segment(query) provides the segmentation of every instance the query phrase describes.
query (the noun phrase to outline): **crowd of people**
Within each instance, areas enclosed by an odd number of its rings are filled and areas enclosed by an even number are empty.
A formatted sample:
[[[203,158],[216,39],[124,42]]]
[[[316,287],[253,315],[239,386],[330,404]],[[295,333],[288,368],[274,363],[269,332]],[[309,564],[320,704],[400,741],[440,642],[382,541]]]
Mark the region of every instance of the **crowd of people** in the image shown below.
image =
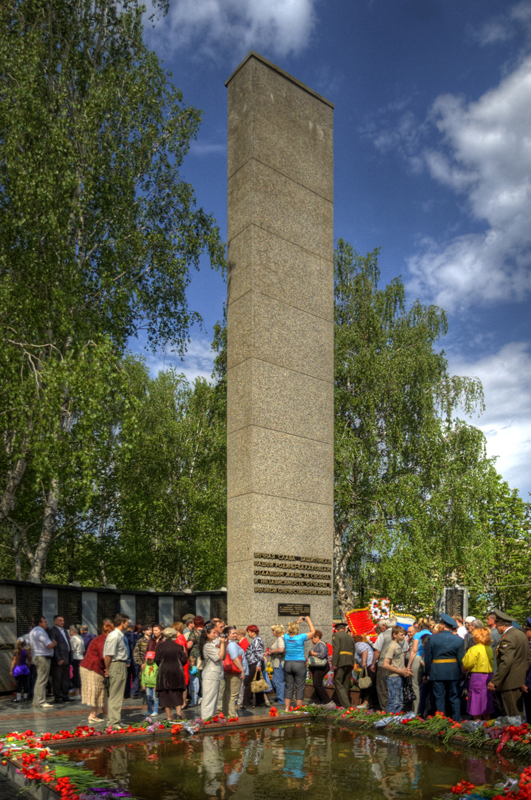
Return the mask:
[[[463,709],[474,719],[489,719],[492,714],[525,715],[531,723],[531,618],[527,618],[525,633],[516,621],[498,609],[488,615],[485,623],[473,617],[463,619],[443,614],[439,622],[423,617],[405,630],[393,617],[378,621],[376,641],[352,634],[345,624],[336,624],[331,646],[325,642],[308,615],[286,625],[274,623],[264,640],[256,624],[239,629],[218,618],[207,620],[190,614],[166,627],[158,623],[136,625],[123,613],[104,621],[99,635],[90,634],[85,626],[65,628],[63,616],[56,615],[50,628],[44,616],[36,617],[31,634],[18,640],[10,671],[17,683],[16,703],[31,699],[42,710],[72,700],[70,694],[81,695],[81,702],[89,707],[89,722],[120,726],[124,697],[143,697],[148,718],[165,712],[167,719],[181,718],[185,707],[198,706],[203,719],[222,711],[230,719],[252,706],[269,705],[273,701],[288,708],[302,705],[309,676],[313,685],[313,701],[324,704],[331,701],[324,680],[333,673],[334,701],[340,706],[351,707],[352,680],[360,692],[360,708],[373,708],[395,713],[409,708],[422,717],[440,710],[459,722]],[[54,704],[47,702],[47,688],[53,692]]]
[[[311,639],[309,666],[318,695],[324,702],[328,697],[322,687],[328,668],[329,650],[308,616],[288,624],[287,632],[281,624],[271,625],[270,641],[265,645],[257,626],[251,624],[244,629],[226,625],[224,620],[217,618],[205,621],[203,617],[190,614],[166,627],[158,623],[135,625],[125,614],[118,614],[113,620],[104,619],[100,635],[89,634],[86,627],[65,629],[63,616],[55,616],[51,628],[43,615],[34,619],[34,626],[29,635],[18,640],[11,671],[17,683],[16,703],[31,699],[35,707],[46,709],[72,700],[71,693],[81,695],[81,702],[90,708],[88,719],[91,724],[106,722],[119,727],[124,697],[143,697],[149,719],[164,709],[167,719],[181,718],[184,707],[200,706],[201,717],[207,718],[220,711],[233,718],[251,706],[270,705],[268,694],[274,691],[277,702],[289,708],[291,704],[302,705],[306,680],[307,661],[304,646]],[[54,703],[47,702],[47,689],[53,691]],[[301,633],[298,628],[304,621],[308,626],[308,632]]]
[[[497,608],[487,615],[486,623],[472,616],[463,619],[442,614],[440,621],[422,618],[406,630],[392,617],[377,624],[378,637],[372,645],[358,636],[350,637],[344,625],[336,626],[334,646],[340,667],[335,673],[334,686],[343,706],[347,701],[346,692],[350,669],[356,665],[360,671],[361,707],[374,707],[394,714],[409,708],[422,717],[439,710],[460,722],[464,709],[473,720],[488,719],[493,715],[524,716],[531,722],[531,618],[527,617],[525,633],[516,621]]]

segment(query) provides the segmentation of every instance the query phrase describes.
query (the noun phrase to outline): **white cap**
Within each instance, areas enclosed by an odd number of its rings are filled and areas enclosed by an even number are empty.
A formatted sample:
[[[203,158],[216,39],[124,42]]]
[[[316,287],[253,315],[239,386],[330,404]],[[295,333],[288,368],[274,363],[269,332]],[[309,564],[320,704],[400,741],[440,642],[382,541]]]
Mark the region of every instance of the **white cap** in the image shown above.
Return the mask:
[[[467,616],[464,620],[465,623],[470,623],[474,621],[475,621],[476,618],[472,616]]]

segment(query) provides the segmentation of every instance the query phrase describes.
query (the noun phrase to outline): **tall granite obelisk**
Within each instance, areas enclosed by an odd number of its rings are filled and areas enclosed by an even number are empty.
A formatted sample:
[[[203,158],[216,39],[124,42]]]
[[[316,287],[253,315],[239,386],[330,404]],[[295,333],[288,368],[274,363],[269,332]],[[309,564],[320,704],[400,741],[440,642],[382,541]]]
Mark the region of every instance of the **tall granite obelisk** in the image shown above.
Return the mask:
[[[229,113],[228,152],[228,615],[231,624],[256,623],[268,639],[270,625],[278,620],[284,624],[309,608],[313,622],[331,642],[333,517],[333,105],[311,89],[252,51],[227,81]]]

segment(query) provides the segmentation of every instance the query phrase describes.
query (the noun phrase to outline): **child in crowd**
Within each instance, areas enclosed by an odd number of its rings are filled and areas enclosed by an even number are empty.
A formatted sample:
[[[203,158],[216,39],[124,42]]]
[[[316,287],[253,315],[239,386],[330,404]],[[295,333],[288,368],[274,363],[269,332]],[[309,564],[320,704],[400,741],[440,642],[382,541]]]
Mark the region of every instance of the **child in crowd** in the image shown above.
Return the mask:
[[[158,715],[159,700],[156,690],[158,667],[154,660],[156,655],[154,651],[147,651],[145,660],[141,669],[141,686],[146,695],[147,709],[147,717]]]
[[[16,697],[12,702],[19,703],[28,700],[30,671],[29,666],[31,662],[31,653],[29,645],[24,638],[19,638],[12,658],[10,673],[16,680]]]
[[[196,706],[199,701],[199,689],[200,687],[198,673],[198,669],[196,663],[196,657],[192,656],[189,659],[189,684],[188,686],[190,698],[190,706]]]

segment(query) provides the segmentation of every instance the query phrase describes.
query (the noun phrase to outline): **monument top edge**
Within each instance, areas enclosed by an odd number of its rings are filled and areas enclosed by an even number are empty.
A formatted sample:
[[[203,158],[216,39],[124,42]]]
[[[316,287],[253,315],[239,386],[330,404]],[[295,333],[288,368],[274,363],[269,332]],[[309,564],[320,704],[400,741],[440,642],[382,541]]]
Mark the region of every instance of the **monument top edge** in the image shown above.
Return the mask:
[[[316,98],[334,110],[335,106],[336,105],[303,83],[299,80],[268,60],[264,57],[254,51],[250,51],[240,64],[236,68],[225,83],[227,87],[231,81],[244,65],[252,58],[254,58],[296,85]]]

